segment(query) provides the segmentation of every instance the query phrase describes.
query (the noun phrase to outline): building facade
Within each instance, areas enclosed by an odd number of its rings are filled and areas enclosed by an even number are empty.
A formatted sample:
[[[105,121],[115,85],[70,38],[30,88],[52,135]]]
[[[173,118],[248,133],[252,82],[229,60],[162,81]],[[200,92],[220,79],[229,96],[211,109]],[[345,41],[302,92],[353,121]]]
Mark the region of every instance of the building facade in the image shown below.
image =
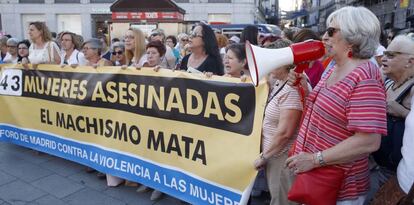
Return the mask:
[[[303,0],[303,5],[291,13],[298,13],[302,10],[302,15],[297,15],[289,16],[294,26],[311,28],[315,31],[323,32],[326,28],[326,19],[332,12],[342,7],[351,5],[354,6],[363,6],[371,10],[378,18],[383,29],[388,29],[395,28],[402,29],[414,27],[414,0]]]
[[[108,25],[111,21],[111,16],[110,7],[116,0],[0,0],[0,32],[11,34],[19,38],[28,38],[27,34],[28,24],[33,21],[41,21],[46,22],[51,31],[59,32],[69,30],[81,35],[85,38],[89,38],[94,37],[100,33],[107,33]],[[185,22],[190,23],[198,21],[204,21],[212,23],[266,23],[266,2],[270,0],[176,0],[175,3],[186,11],[184,18]],[[269,8],[268,15],[271,8]]]

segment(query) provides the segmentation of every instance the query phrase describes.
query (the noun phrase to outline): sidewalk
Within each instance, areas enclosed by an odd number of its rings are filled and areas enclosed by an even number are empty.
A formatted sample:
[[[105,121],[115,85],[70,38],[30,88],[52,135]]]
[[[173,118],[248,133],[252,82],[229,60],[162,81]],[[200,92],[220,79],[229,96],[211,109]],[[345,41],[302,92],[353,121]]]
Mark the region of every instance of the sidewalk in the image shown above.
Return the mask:
[[[35,151],[22,147],[11,144],[0,142],[0,205],[12,204],[49,205],[61,205],[65,204],[74,205],[131,205],[135,204],[140,205],[184,205],[179,200],[166,195],[159,201],[150,201],[150,196],[151,192],[145,193],[136,193],[136,187],[128,187],[124,186],[116,187],[106,187],[106,180],[99,180],[95,173],[89,174],[84,171],[85,167],[76,163],[46,154],[37,155]],[[251,205],[261,205],[265,204],[262,199],[254,199]]]

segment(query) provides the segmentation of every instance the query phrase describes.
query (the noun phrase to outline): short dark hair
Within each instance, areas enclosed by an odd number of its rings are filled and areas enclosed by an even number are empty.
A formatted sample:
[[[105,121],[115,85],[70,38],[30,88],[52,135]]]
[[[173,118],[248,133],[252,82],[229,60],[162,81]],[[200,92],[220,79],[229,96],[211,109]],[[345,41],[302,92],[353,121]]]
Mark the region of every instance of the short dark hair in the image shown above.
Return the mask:
[[[174,35],[170,35],[166,37],[166,40],[170,39],[173,41],[174,47],[177,43],[177,39]]]
[[[230,50],[234,53],[239,60],[240,61],[246,59],[245,44],[243,43],[235,43],[233,44],[229,44],[226,48],[226,53]],[[246,69],[248,69],[248,64],[246,63],[244,67]]]
[[[150,48],[153,47],[151,48],[156,48],[160,55],[160,56],[164,56],[166,52],[166,48],[164,44],[161,41],[157,40],[156,41],[152,41],[150,42],[146,45],[146,49]]]

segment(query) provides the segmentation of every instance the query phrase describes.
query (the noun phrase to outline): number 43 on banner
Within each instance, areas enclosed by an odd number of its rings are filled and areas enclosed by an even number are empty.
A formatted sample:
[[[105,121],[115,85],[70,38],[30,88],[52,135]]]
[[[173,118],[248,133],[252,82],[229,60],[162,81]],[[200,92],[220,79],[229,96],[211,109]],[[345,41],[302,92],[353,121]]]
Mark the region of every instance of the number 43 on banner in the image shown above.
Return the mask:
[[[18,69],[4,69],[2,73],[1,72],[0,87],[0,95],[8,95],[21,96],[22,94],[22,70]]]

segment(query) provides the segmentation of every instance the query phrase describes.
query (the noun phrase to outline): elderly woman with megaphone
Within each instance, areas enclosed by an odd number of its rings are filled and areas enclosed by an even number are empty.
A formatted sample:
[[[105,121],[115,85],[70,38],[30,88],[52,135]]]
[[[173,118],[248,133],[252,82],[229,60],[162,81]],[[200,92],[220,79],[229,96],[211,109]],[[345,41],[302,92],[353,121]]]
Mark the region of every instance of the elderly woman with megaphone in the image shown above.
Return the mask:
[[[327,20],[327,31],[328,39],[325,46],[333,53],[333,58],[336,62],[335,67],[326,74],[307,97],[304,115],[296,142],[292,150],[292,154],[286,161],[286,166],[296,173],[296,178],[288,194],[288,199],[308,205],[337,204],[362,205],[369,186],[368,155],[379,148],[382,135],[387,135],[386,118],[386,104],[384,88],[379,68],[369,61],[379,44],[380,26],[378,19],[372,12],[363,7],[344,7],[330,14]],[[291,72],[289,76],[289,83],[293,84],[302,74]],[[307,83],[302,77],[301,84]]]

